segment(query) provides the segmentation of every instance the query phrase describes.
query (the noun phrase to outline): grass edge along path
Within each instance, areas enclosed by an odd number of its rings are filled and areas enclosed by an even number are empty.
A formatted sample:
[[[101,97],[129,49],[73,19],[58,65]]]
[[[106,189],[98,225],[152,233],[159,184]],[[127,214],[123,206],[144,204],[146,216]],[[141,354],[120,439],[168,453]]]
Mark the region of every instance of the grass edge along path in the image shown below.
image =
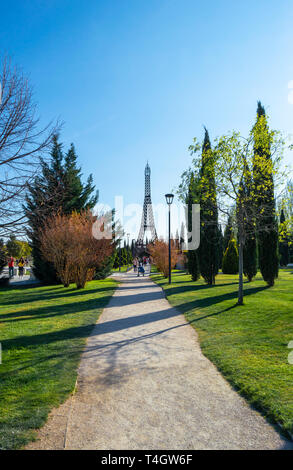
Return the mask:
[[[288,344],[293,338],[293,274],[289,271],[282,270],[273,288],[267,288],[260,275],[251,283],[245,282],[245,306],[237,306],[237,276],[219,274],[213,287],[206,286],[202,280],[193,283],[190,276],[181,271],[172,272],[172,285],[160,274],[152,273],[152,278],[164,291],[169,303],[180,311],[197,331],[201,348],[205,356],[213,362],[229,383],[271,422],[279,425],[286,436],[292,438],[293,430],[293,366],[288,363]]]
[[[2,363],[0,367],[0,450],[20,448],[35,438],[35,430],[44,425],[51,409],[57,407],[65,401],[73,391],[76,382],[78,366],[86,341],[104,308],[108,303],[117,285],[116,280],[108,279],[89,282],[84,289],[77,290],[73,284],[68,289],[61,286],[48,286],[8,287],[0,290],[0,340],[2,344]]]

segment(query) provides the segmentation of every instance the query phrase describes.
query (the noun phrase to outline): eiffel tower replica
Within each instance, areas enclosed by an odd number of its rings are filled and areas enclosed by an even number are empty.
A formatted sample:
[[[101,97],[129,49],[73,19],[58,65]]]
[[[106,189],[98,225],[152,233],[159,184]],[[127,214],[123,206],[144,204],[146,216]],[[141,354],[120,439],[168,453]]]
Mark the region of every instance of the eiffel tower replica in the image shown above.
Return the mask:
[[[140,229],[137,241],[137,248],[142,248],[138,251],[143,251],[145,248],[144,239],[148,230],[151,234],[151,239],[148,241],[153,241],[157,238],[157,234],[154,221],[151,198],[151,192],[150,179],[151,171],[148,162],[145,168],[145,193],[141,223]]]

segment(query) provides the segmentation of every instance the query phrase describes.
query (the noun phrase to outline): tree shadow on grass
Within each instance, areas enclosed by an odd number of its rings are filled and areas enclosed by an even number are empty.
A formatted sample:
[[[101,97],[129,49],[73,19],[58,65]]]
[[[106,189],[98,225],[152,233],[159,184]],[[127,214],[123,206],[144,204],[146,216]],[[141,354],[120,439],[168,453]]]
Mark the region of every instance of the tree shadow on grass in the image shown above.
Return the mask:
[[[182,317],[183,322],[167,328],[159,328],[154,332],[129,338],[114,342],[106,343],[102,340],[94,346],[87,346],[87,352],[96,352],[100,351],[109,354],[109,361],[113,355],[117,355],[118,350],[134,343],[147,340],[153,339],[172,330],[188,326],[206,318],[219,315],[229,311],[237,306],[234,304],[227,308],[215,313],[200,316],[193,320],[189,321],[183,319],[182,313],[170,306],[169,308],[149,313],[104,322],[96,324],[92,323],[85,326],[74,327],[54,332],[45,333],[31,336],[22,336],[8,340],[2,341],[3,351],[15,349],[28,349],[32,350],[41,346],[47,346],[45,357],[38,357],[38,359],[31,359],[22,361],[16,365],[12,362],[11,370],[5,372],[5,376],[10,375],[14,375],[22,370],[39,365],[47,361],[63,359],[79,355],[84,350],[84,345],[76,343],[74,345],[74,340],[85,339],[91,335],[99,337],[100,336],[127,329],[152,323],[160,325],[160,321],[172,318],[177,316]],[[69,340],[72,343],[70,347],[65,347],[65,351],[60,353],[48,354],[51,349],[52,352],[52,345],[56,342],[56,351],[62,348],[61,343]],[[9,366],[9,360],[5,362]],[[59,366],[56,363],[54,367]],[[109,353],[105,352],[110,349]]]
[[[238,291],[234,291],[230,292],[220,295],[212,296],[204,297],[206,298],[195,299],[189,302],[184,302],[176,304],[176,308],[178,308],[183,314],[190,310],[197,309],[201,310],[208,307],[215,305],[224,301],[231,300],[236,300],[238,296]],[[261,286],[257,287],[245,289],[245,296],[252,295],[267,289],[267,286]],[[185,292],[185,288],[183,288],[175,293],[181,292]]]
[[[23,291],[24,297],[19,296],[19,298],[7,301],[1,302],[1,306],[17,305],[20,304],[29,303],[37,301],[56,300],[63,297],[65,298],[86,295],[94,295],[98,293],[115,290],[115,286],[111,286],[99,287],[96,289],[89,290],[85,289],[85,290],[73,288],[69,288],[65,290],[64,286],[54,287],[54,292],[48,294],[46,291],[30,292],[26,293],[25,289],[32,289],[30,288],[20,287],[16,290]],[[9,293],[9,288],[7,292]],[[61,291],[58,289],[62,289]]]
[[[52,318],[58,316],[68,315],[76,313],[85,312],[99,308],[104,308],[108,303],[112,295],[103,295],[105,296],[92,298],[84,301],[70,303],[66,303],[58,305],[54,304],[47,306],[42,306],[34,308],[30,308],[25,310],[15,311],[7,313],[0,315],[0,323],[4,323],[22,321],[30,321],[43,319],[48,318]],[[112,291],[114,289],[108,289]],[[100,289],[98,292],[102,292]]]

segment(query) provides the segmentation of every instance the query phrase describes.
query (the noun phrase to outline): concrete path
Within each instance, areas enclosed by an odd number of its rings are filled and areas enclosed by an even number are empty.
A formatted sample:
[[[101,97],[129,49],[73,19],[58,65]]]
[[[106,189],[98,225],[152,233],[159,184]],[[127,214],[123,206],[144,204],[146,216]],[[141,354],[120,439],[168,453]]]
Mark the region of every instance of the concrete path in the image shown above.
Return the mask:
[[[80,365],[76,394],[62,406],[52,412],[47,423],[39,434],[40,440],[26,447],[30,449],[232,449],[293,449],[293,445],[287,441],[235,392],[211,363],[201,352],[195,331],[175,309],[170,307],[161,290],[148,277],[138,278],[132,273],[121,275],[123,282],[117,290],[88,340]]]

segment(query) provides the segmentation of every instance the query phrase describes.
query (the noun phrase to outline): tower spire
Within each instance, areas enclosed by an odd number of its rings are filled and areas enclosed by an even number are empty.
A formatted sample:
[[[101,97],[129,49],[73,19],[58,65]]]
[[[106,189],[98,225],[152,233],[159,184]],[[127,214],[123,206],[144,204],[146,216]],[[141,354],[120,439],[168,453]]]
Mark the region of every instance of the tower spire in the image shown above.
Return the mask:
[[[143,244],[144,238],[147,231],[150,231],[151,233],[152,240],[155,240],[157,237],[154,221],[152,206],[151,197],[151,189],[150,180],[151,170],[147,160],[147,163],[145,169],[145,193],[144,200],[142,217],[140,229],[138,237],[138,244]]]

